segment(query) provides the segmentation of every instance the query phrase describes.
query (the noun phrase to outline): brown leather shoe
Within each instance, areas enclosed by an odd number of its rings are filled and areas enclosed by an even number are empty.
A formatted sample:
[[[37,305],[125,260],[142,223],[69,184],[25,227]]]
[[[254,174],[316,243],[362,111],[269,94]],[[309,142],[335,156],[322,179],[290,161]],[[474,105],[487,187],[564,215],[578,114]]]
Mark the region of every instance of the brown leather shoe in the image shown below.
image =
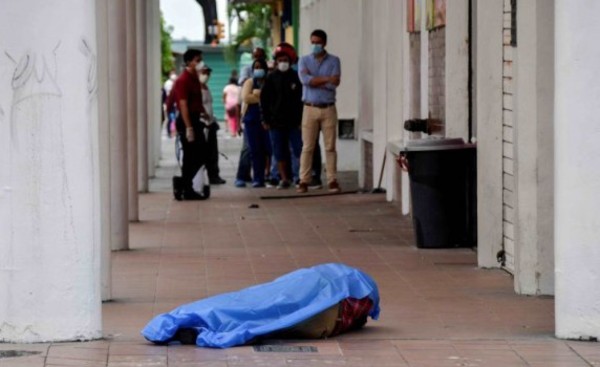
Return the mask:
[[[303,182],[300,182],[296,190],[297,193],[306,193],[308,190],[308,184]]]
[[[341,192],[341,188],[336,179],[328,184],[328,191],[333,193],[337,193]]]

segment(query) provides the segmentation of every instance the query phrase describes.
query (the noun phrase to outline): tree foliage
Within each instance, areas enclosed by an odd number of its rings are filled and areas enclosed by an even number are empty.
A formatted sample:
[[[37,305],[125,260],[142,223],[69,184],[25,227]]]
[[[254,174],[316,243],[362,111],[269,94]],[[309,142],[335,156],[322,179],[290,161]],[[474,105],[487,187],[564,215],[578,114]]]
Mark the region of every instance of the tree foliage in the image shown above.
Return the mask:
[[[270,5],[258,3],[230,3],[228,9],[229,20],[238,18],[239,26],[237,33],[229,45],[225,49],[225,57],[228,62],[235,63],[237,52],[240,46],[247,46],[252,47],[254,42],[258,40],[266,50],[271,33],[271,19],[272,9]]]
[[[172,39],[171,34],[173,30],[172,26],[167,26],[161,11],[161,17],[160,21],[161,27],[161,75],[163,84],[167,79],[170,72],[175,69],[175,62],[174,58],[172,54]]]

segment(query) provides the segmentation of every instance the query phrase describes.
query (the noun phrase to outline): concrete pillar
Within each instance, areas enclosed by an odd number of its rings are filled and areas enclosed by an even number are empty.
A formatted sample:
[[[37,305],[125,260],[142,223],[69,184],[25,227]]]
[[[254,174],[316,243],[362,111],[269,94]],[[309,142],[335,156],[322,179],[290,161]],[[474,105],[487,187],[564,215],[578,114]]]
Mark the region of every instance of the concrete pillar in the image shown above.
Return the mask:
[[[111,217],[110,213],[111,203],[110,140],[110,126],[108,94],[109,85],[108,76],[108,3],[104,0],[96,0],[96,22],[98,52],[97,63],[98,95],[98,124],[97,128],[98,142],[100,201],[100,218],[99,222],[101,250],[101,293],[102,301],[111,300],[112,277],[111,256]]]
[[[414,117],[428,118],[429,112],[429,39],[429,33],[427,29],[426,15],[427,3],[428,0],[415,0],[420,2],[421,16],[421,29],[420,33],[421,39],[421,64],[420,77],[421,107],[420,116],[416,116]]]
[[[477,67],[476,86],[477,121],[477,168],[478,256],[478,264],[482,267],[498,267],[497,254],[502,248],[502,209],[502,107],[503,93],[502,89],[503,5],[502,1],[477,2],[476,26],[477,38],[476,69]]]
[[[359,133],[360,145],[360,153],[359,157],[361,166],[359,172],[359,185],[362,187],[369,187],[370,183],[365,182],[367,176],[365,162],[366,156],[364,146],[367,142],[363,139],[365,135],[372,137],[373,123],[373,90],[374,86],[373,79],[374,71],[373,64],[375,58],[370,56],[374,54],[373,35],[374,27],[372,27],[374,7],[369,3],[362,1],[360,15],[360,51],[358,54],[358,68],[361,72],[358,75],[359,88],[358,89],[358,115],[357,124]],[[372,142],[372,138],[370,138],[368,143]],[[305,18],[301,16],[301,20]]]
[[[469,36],[468,21],[469,9],[468,4],[469,0],[453,0],[447,8],[446,19],[445,42],[446,46],[445,79],[445,101],[446,107],[445,126],[446,136],[454,138],[463,138],[466,142],[470,139],[468,132],[469,106],[468,86],[469,70]]]
[[[422,80],[422,70],[427,64],[423,63],[422,58],[421,44],[422,38],[424,32],[421,27],[423,23],[421,21],[416,27],[422,30],[418,33],[408,34],[406,24],[404,24],[402,34],[403,34],[404,58],[404,81],[403,85],[404,91],[404,113],[401,122],[402,126],[407,119],[420,118],[422,114],[421,108],[422,90],[429,84],[425,84]],[[401,199],[402,203],[401,208],[404,215],[410,214],[410,189],[408,172],[401,171]],[[403,132],[402,140],[405,145],[409,140],[420,138],[422,134],[420,133]],[[414,3],[422,6],[422,1],[418,0]],[[418,9],[415,7],[415,13]],[[406,6],[405,2],[402,6]]]
[[[407,39],[406,34],[406,7],[404,3],[400,1],[388,0],[388,4],[387,11],[384,18],[388,32],[390,44],[394,44],[394,47],[389,47],[386,57],[387,68],[389,77],[388,77],[386,97],[387,103],[386,109],[387,113],[386,121],[387,125],[387,140],[384,149],[389,141],[400,141],[403,137],[403,124],[405,112],[404,95],[404,52]],[[401,172],[393,154],[389,153],[386,148],[387,155],[384,170],[385,174],[384,180],[387,191],[386,197],[388,201],[397,201],[401,200],[398,189],[401,184],[400,178]]]
[[[387,67],[387,56],[390,48],[388,43],[390,35],[386,32],[384,33],[380,31],[387,15],[388,7],[388,2],[385,0],[368,4],[373,7],[373,17],[370,26],[373,27],[373,37],[371,41],[373,44],[373,53],[371,54],[373,59],[373,93],[371,97],[373,105],[373,153],[372,157],[373,177],[370,186],[377,187],[386,148],[388,132],[387,129],[387,86],[389,78]],[[387,182],[383,182],[384,187]]]
[[[121,0],[108,0],[109,28],[108,27],[109,59],[109,102],[110,136],[111,217],[111,246],[113,250],[128,250],[128,156],[127,135],[128,130],[127,119],[127,75],[126,68],[127,64],[126,29],[126,2]]]
[[[558,338],[579,339],[600,339],[600,289],[597,284],[600,274],[600,204],[598,191],[600,187],[600,143],[600,133],[598,117],[600,113],[600,76],[597,71],[600,63],[600,45],[597,41],[597,36],[600,32],[600,23],[596,21],[596,16],[600,11],[600,2],[593,0],[581,0],[575,6],[571,0],[555,0],[555,89],[555,255],[555,274],[556,278],[555,297],[556,332]]]
[[[387,101],[387,142],[403,140],[404,132],[404,123],[406,112],[405,112],[407,104],[404,103],[404,87],[405,81],[404,76],[405,66],[404,57],[407,38],[406,27],[406,4],[401,1],[389,0],[385,20],[390,30],[390,44],[396,45],[389,48],[387,55],[387,67],[390,77],[388,80],[386,97]],[[388,201],[400,201],[401,172],[393,154],[386,150],[387,156],[384,169],[384,177]]]
[[[554,117],[553,113],[554,97],[554,0],[536,0],[519,3],[517,15],[518,43],[518,53],[516,65],[515,113],[516,119],[514,126],[515,186],[516,203],[515,214],[515,290],[521,294],[553,294],[554,290],[553,216],[554,212],[553,200],[554,188],[553,181],[554,173],[553,164],[554,156],[553,143]]]
[[[138,119],[137,115],[138,111],[137,105],[138,101],[137,94],[137,89],[138,85],[137,80],[137,29],[136,22],[137,18],[136,1],[126,1],[126,46],[127,50],[126,55],[127,63],[126,67],[127,83],[126,87],[127,93],[127,142],[128,150],[127,154],[128,160],[128,217],[129,221],[139,221],[138,188],[138,161],[137,163],[138,144],[137,129]]]
[[[147,62],[146,58],[147,52],[147,31],[146,27],[147,11],[147,0],[136,0],[136,25],[137,47],[136,52],[138,56],[137,61],[137,116],[138,120],[137,125],[138,133],[137,131],[138,144],[137,148],[138,160],[138,192],[148,192],[148,97]]]
[[[146,0],[147,12],[147,58],[146,56],[148,72],[147,78],[148,82],[148,152],[148,173],[149,177],[154,177],[156,166],[160,157],[160,136],[162,119],[161,114],[162,105],[161,100],[161,71],[160,26],[160,17],[159,0]]]
[[[97,111],[95,2],[91,0],[52,2],[37,0],[3,2],[0,19],[0,46],[2,53],[0,65],[0,123],[3,139],[0,151],[2,158],[0,202],[0,304],[0,341],[29,343],[95,339],[101,337],[100,266],[99,232],[95,226],[99,218],[98,158],[94,153],[97,146],[95,131]]]

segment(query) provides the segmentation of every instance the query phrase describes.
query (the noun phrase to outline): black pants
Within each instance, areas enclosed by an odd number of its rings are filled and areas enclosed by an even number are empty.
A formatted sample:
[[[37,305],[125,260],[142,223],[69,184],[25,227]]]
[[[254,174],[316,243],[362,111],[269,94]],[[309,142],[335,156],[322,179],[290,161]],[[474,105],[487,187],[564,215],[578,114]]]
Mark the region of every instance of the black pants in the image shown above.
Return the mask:
[[[218,142],[217,137],[217,132],[219,129],[218,123],[213,123],[209,125],[208,132],[207,143],[206,141],[207,149],[207,153],[206,166],[208,175],[211,180],[220,178],[220,172],[218,164],[219,158]]]
[[[236,180],[244,181],[248,182],[252,180],[251,177],[251,161],[250,150],[247,143],[245,137],[243,140],[243,144],[239,159],[238,170],[236,176]],[[246,134],[246,132],[243,133]]]
[[[313,174],[313,178],[317,178],[320,182],[321,179],[322,167],[322,161],[321,150],[320,146],[319,137],[317,135],[317,139],[315,147],[313,154],[312,168]]]
[[[186,135],[186,129],[182,118],[180,116],[176,122],[177,129],[182,145],[183,152],[182,173],[183,189],[188,192],[192,190],[192,180],[198,171],[206,162],[206,141],[203,130],[203,126],[200,122],[198,116],[191,116],[191,118],[194,130],[195,139],[192,143],[188,141]]]

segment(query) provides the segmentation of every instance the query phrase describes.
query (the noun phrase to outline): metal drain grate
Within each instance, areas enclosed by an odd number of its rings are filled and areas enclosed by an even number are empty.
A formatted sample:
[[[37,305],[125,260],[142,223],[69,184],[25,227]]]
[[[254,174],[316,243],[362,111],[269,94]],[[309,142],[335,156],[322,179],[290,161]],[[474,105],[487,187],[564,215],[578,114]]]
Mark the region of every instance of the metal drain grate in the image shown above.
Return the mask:
[[[12,350],[3,350],[1,351],[0,352],[0,359],[9,358],[21,357],[25,357],[34,355],[41,354],[41,352],[26,351]]]
[[[298,346],[276,345],[259,345],[253,347],[255,352],[267,352],[290,353],[318,353],[317,347],[311,346]]]

